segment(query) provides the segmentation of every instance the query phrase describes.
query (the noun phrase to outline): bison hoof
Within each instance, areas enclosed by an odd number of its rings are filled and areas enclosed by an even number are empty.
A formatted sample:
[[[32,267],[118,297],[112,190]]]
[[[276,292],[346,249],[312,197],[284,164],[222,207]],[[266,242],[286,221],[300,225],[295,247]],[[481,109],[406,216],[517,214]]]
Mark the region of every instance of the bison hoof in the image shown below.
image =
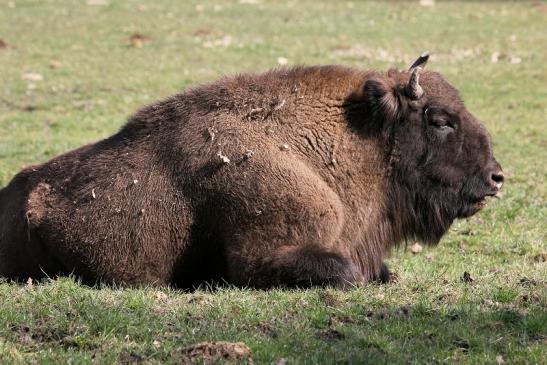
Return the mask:
[[[384,263],[383,263],[379,273],[374,276],[372,281],[384,284],[386,283],[390,283],[395,282],[398,280],[398,275],[395,273],[390,272],[388,266]]]

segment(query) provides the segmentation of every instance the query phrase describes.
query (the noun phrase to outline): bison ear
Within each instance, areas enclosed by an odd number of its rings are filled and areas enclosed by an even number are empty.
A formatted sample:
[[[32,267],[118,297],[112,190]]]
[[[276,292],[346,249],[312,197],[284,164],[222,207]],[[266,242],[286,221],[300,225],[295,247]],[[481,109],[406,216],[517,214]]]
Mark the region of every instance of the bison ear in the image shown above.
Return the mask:
[[[384,80],[375,78],[366,81],[363,90],[367,105],[373,113],[382,117],[388,120],[395,120],[399,109],[398,104],[398,100],[395,94],[395,89]]]

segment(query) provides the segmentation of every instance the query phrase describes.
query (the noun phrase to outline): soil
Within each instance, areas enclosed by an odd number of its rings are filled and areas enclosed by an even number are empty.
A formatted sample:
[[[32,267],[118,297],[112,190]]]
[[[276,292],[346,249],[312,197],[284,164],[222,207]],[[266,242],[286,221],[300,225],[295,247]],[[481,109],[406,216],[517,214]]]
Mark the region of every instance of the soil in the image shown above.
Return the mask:
[[[217,341],[215,342],[202,342],[183,349],[181,361],[182,364],[193,364],[197,363],[204,364],[211,364],[219,362],[232,361],[239,361],[247,359],[249,363],[252,362],[250,355],[251,355],[251,350],[244,342],[231,342]]]

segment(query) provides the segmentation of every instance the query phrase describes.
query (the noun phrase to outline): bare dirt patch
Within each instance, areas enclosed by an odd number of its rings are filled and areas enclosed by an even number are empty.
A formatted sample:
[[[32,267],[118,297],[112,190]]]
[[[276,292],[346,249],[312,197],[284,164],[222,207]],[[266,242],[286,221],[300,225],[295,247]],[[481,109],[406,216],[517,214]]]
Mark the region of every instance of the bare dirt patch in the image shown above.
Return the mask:
[[[330,292],[324,291],[320,291],[319,296],[320,300],[327,306],[332,307],[338,307],[342,304],[341,303],[340,299],[334,294]]]
[[[461,280],[466,283],[471,283],[475,280],[474,279],[469,272],[465,271],[462,276]]]
[[[257,330],[267,336],[273,338],[277,338],[278,334],[276,328],[272,325],[268,323],[261,323],[256,326],[256,330]]]
[[[118,359],[119,364],[143,364],[147,363],[146,361],[146,357],[140,354],[126,350],[123,350]]]
[[[470,346],[468,341],[464,339],[457,339],[453,342],[453,346],[456,348],[461,350],[462,352],[467,353],[469,350]]]
[[[200,37],[217,36],[221,36],[225,34],[221,33],[223,32],[217,31],[211,28],[206,27],[204,28],[200,28],[193,32],[192,35],[195,37]]]
[[[143,47],[145,43],[150,41],[150,38],[140,33],[133,33],[129,38],[129,43],[130,47],[137,48],[141,48]]]
[[[545,14],[546,12],[547,14],[547,6],[543,1],[537,0],[532,2],[532,6],[538,11]]]
[[[232,342],[218,341],[216,342],[202,342],[183,349],[180,352],[182,364],[193,364],[197,363],[202,364],[210,364],[228,361],[241,361],[246,360],[251,363],[251,351],[249,347],[242,342]]]
[[[316,335],[317,338],[328,342],[335,341],[343,340],[345,337],[345,335],[339,331],[334,329],[329,329],[318,332]]]
[[[396,318],[397,319],[406,320],[410,318],[412,314],[410,308],[404,306],[395,309],[385,310],[371,311],[367,311],[364,315],[366,320],[370,321],[371,320],[379,320],[379,321]]]
[[[30,328],[29,326],[17,324],[10,327],[12,333],[16,336],[19,343],[28,346],[38,346],[42,344],[49,344],[47,345],[55,344],[66,348],[71,347],[79,347],[92,348],[96,347],[88,344],[82,344],[74,337],[62,329],[37,327],[38,328]]]

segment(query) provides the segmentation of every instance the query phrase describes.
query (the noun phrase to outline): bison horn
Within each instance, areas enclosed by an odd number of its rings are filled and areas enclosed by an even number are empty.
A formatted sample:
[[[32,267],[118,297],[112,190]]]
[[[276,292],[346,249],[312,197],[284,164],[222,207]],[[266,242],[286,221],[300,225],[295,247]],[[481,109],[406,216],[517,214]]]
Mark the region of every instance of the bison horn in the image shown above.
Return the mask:
[[[412,65],[409,69],[411,72],[414,68],[418,67],[420,67],[424,68],[429,58],[429,53],[428,51],[424,51],[420,56]]]
[[[421,67],[414,67],[416,68],[412,69],[408,84],[407,84],[405,89],[406,93],[411,99],[416,100],[420,99],[424,93],[423,90],[419,84],[419,74],[422,69]]]
[[[420,98],[424,94],[423,90],[419,84],[419,74],[423,68],[426,64],[429,58],[429,53],[424,51],[420,56],[413,64],[410,68],[411,73],[408,84],[405,89],[406,93],[411,99],[416,100]]]

